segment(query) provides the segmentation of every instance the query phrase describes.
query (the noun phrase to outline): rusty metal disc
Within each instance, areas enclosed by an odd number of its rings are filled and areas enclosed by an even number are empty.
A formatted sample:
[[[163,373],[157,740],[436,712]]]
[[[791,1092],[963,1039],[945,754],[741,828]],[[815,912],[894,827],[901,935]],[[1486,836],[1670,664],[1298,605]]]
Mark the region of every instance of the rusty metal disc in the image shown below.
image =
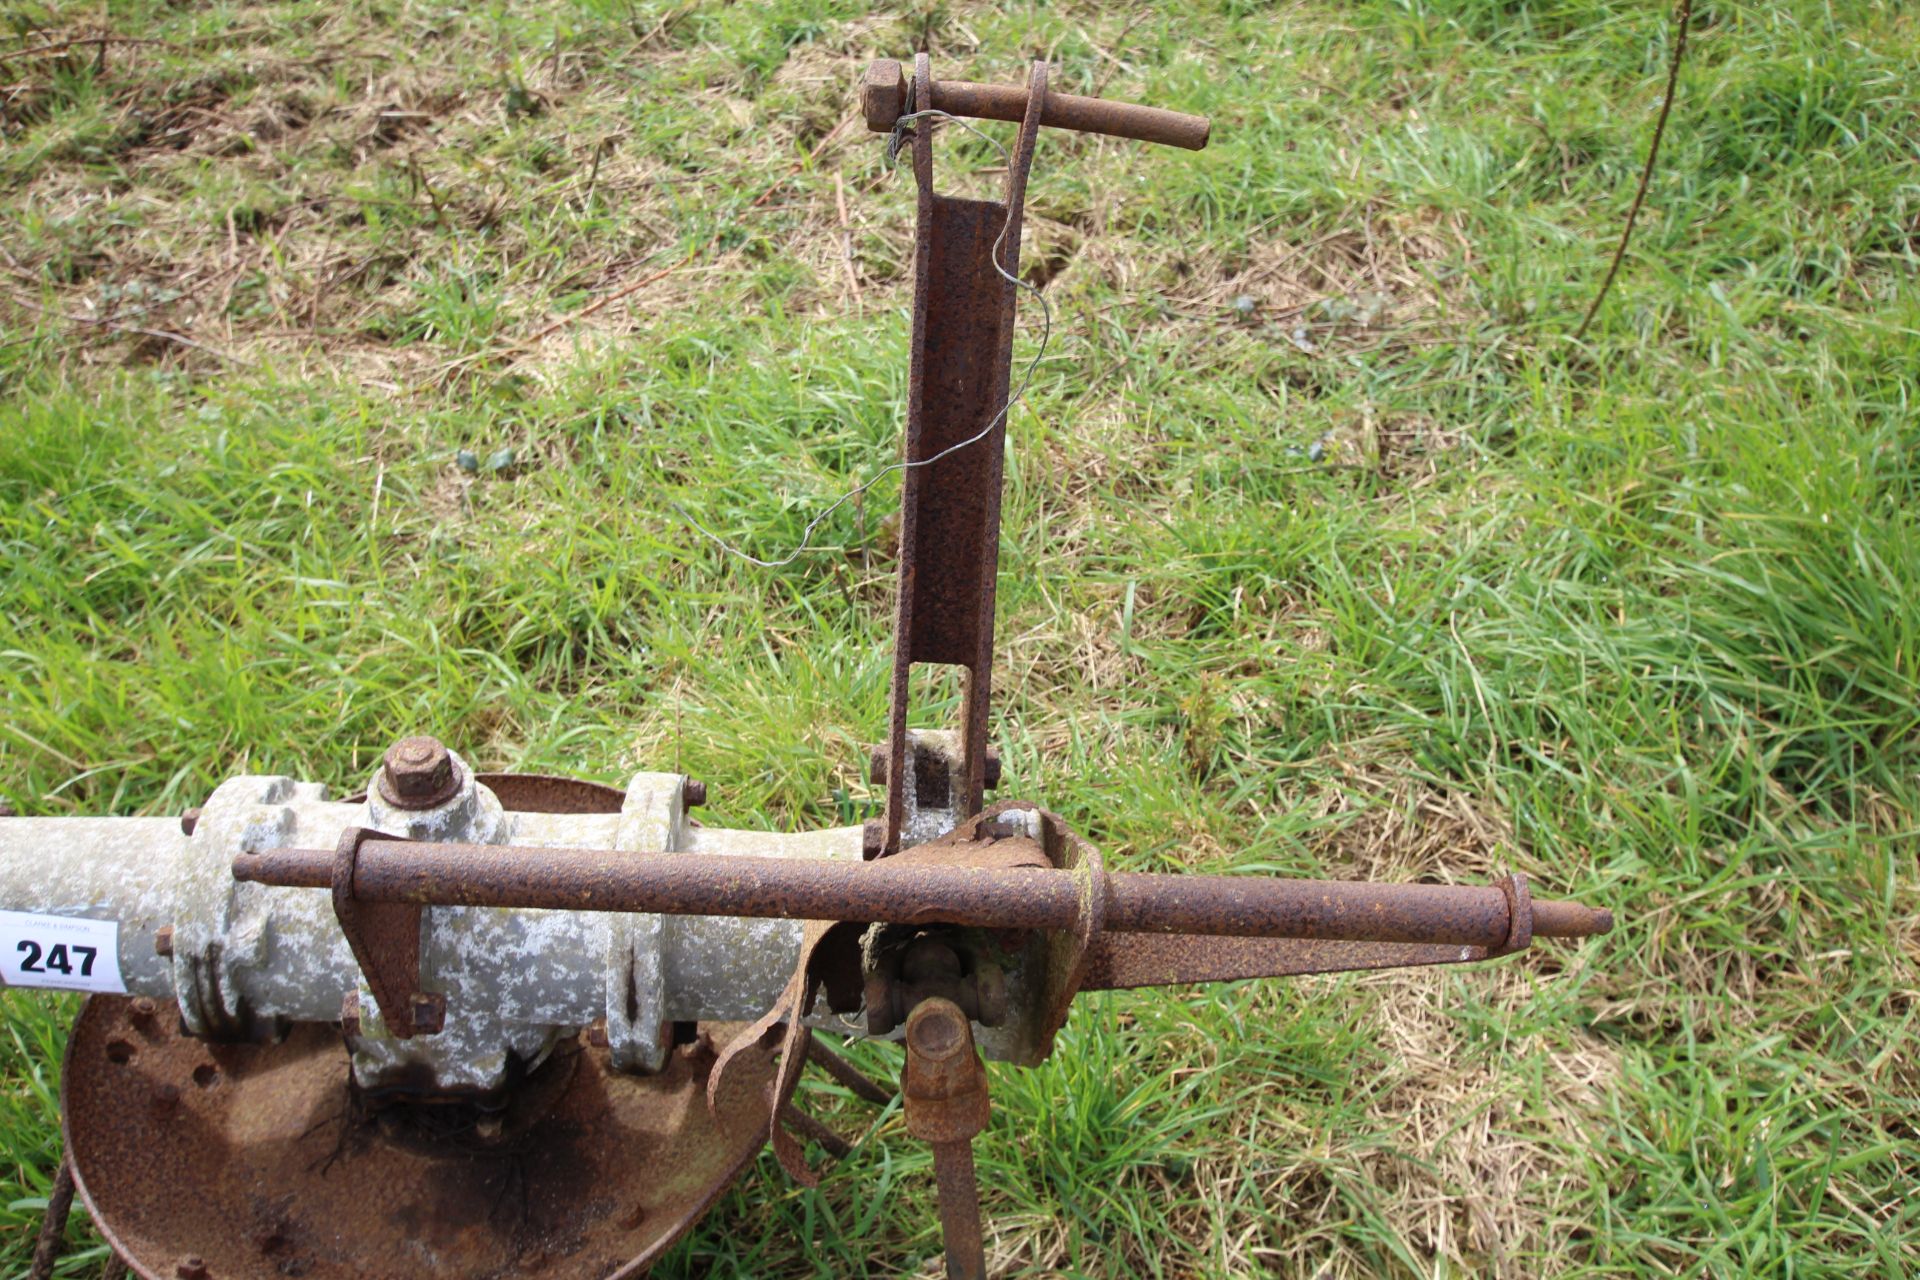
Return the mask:
[[[507,773],[480,773],[475,779],[493,791],[503,807],[510,811],[560,814],[621,812],[626,793],[623,789],[592,781],[556,775]]]
[[[615,814],[622,812],[625,790],[602,783],[558,775],[523,773],[477,773],[474,779],[491,790],[508,811],[554,814],[604,813]],[[367,792],[363,790],[342,798],[342,803],[357,804],[367,801]]]
[[[89,1000],[70,1035],[62,1089],[63,1128],[79,1194],[111,1247],[147,1280],[193,1275],[219,1280],[282,1275],[324,1280],[540,1275],[551,1280],[609,1280],[639,1275],[698,1219],[752,1158],[767,1134],[766,1089],[747,1089],[721,1122],[709,1111],[704,1088],[715,1057],[711,1034],[675,1049],[659,1076],[635,1077],[609,1071],[605,1051],[574,1041],[527,1077],[497,1114],[449,1106],[371,1109],[352,1094],[341,1033],[329,1024],[301,1024],[278,1044],[213,1044],[180,1034],[171,1008],[98,994]]]

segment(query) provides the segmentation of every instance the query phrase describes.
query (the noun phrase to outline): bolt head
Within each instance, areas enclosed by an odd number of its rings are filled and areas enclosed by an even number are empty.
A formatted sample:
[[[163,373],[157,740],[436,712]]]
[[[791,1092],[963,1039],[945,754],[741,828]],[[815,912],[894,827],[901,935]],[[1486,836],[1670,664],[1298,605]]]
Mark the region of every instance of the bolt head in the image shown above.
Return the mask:
[[[385,755],[381,787],[383,796],[398,807],[413,809],[431,808],[448,800],[458,791],[458,778],[452,757],[443,744],[429,736],[416,736],[400,739]]]
[[[432,1035],[444,1030],[446,1014],[446,997],[442,992],[412,992],[409,998],[409,1012],[415,1034]]]
[[[921,1001],[907,1018],[907,1042],[910,1050],[933,1062],[944,1062],[972,1049],[972,1040],[969,1020],[958,1006],[941,998]]]
[[[863,115],[869,131],[890,132],[899,117],[906,112],[906,80],[901,64],[893,59],[879,59],[871,63],[862,80],[861,96]]]
[[[154,936],[154,948],[157,955],[166,958],[172,957],[174,948],[174,926],[168,925],[157,929]]]
[[[202,812],[201,808],[195,806],[185,811],[180,818],[180,827],[183,834],[187,836],[193,835]]]
[[[707,785],[704,781],[689,777],[683,782],[683,802],[685,807],[698,807],[704,805],[707,801]]]

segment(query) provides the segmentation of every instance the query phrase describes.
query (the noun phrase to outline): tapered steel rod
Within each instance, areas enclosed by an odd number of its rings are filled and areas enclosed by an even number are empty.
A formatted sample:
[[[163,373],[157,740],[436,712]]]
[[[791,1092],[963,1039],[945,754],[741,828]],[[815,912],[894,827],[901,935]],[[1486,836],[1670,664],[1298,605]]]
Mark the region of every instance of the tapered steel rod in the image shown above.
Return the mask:
[[[991,869],[884,859],[867,863],[740,856],[729,857],[396,841],[373,838],[360,845],[351,890],[357,899],[373,902],[956,925],[992,928],[1058,930],[1073,926],[1080,909],[1080,881],[1073,872],[1039,868]],[[1499,946],[1510,936],[1507,897],[1499,888],[1300,880],[1261,877],[1114,873],[1108,876],[1105,927],[1110,931]],[[240,856],[234,863],[235,879],[271,885],[329,888],[336,854],[329,850],[284,849]],[[1532,923],[1535,936],[1582,937],[1610,930],[1612,914],[1571,903],[1535,902]]]

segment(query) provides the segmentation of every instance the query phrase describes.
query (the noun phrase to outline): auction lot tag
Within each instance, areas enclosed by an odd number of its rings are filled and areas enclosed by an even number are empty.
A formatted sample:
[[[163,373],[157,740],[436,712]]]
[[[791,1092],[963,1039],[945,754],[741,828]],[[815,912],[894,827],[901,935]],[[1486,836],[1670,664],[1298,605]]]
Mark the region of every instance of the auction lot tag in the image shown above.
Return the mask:
[[[0,977],[8,986],[61,988],[97,992],[122,993],[126,990],[118,961],[118,921],[0,911]]]

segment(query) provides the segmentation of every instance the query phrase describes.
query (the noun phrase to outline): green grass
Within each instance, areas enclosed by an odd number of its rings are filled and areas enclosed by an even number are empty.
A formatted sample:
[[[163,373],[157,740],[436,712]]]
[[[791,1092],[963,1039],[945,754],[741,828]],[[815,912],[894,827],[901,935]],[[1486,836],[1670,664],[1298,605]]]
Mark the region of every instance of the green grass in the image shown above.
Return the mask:
[[[0,62],[0,790],[24,813],[175,813],[238,771],[281,771],[355,787],[395,735],[432,730],[486,765],[617,779],[636,767],[680,767],[712,781],[714,821],[786,828],[853,821],[872,807],[860,746],[882,736],[890,652],[892,480],[823,525],[821,552],[775,572],[729,560],[673,516],[673,502],[763,554],[787,550],[814,511],[895,453],[904,385],[912,186],[846,118],[863,60],[929,43],[943,75],[1012,81],[1033,49],[1053,56],[1057,86],[1212,114],[1215,143],[1198,155],[1048,133],[1034,167],[1027,262],[1046,261],[1054,343],[1009,436],[996,727],[1012,795],[1046,802],[1124,867],[1476,880],[1509,866],[1619,915],[1612,937],[1478,969],[1088,998],[1044,1067],[993,1070],[997,1115],[979,1144],[994,1266],[1008,1275],[1900,1277],[1920,1270],[1920,893],[1920,537],[1919,20],[1893,2],[1702,3],[1663,159],[1620,279],[1583,344],[1570,342],[1632,195],[1671,45],[1661,6],[1592,0],[1381,0],[1159,8],[555,3],[447,7],[397,0],[215,4],[125,0],[105,11],[113,32],[155,41]],[[895,1275],[937,1267],[928,1154],[892,1115],[812,1192],[764,1160],[662,1268],[663,1275]],[[68,1001],[0,1000],[0,1269],[22,1271],[58,1146],[54,1092]],[[24,3],[6,52],[95,31],[98,6]],[[956,133],[940,144],[945,183],[991,191],[992,150]],[[548,336],[547,325],[682,259],[682,268]],[[849,1129],[870,1115],[821,1086],[811,1103]],[[512,448],[513,467],[469,476],[454,459]],[[952,685],[933,681],[927,723],[953,714]]]

